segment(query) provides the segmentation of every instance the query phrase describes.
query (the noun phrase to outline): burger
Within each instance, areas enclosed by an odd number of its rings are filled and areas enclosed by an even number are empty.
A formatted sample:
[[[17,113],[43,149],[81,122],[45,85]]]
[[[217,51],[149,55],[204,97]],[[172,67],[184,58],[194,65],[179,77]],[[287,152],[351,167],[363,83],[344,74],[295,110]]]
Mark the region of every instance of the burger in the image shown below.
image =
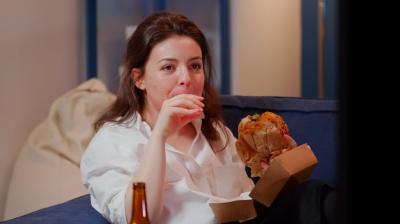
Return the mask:
[[[251,177],[258,177],[262,176],[266,169],[275,157],[291,149],[295,146],[289,139],[289,130],[287,125],[281,116],[271,112],[265,112],[259,116],[259,114],[249,115],[242,119],[238,127],[238,139],[236,142],[236,148],[239,156],[246,165],[251,168]]]

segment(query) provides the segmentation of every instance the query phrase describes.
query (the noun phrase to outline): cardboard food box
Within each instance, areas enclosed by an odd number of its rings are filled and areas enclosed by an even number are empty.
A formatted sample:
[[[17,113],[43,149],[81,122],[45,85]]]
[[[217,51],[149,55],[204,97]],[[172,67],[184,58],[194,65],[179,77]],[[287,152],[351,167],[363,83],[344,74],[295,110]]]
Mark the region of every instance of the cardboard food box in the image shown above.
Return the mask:
[[[212,209],[218,222],[222,223],[238,221],[242,221],[252,219],[257,217],[257,215],[254,207],[253,200],[249,199],[250,200],[238,200],[229,202],[215,203],[210,203],[210,206]]]
[[[268,207],[269,207],[284,187],[285,188],[289,188],[306,181],[310,176],[318,161],[308,144],[303,144],[278,156],[271,162],[270,166],[259,180],[251,192],[250,197]]]
[[[221,223],[255,218],[256,214],[253,202],[255,200],[268,207],[270,206],[283,189],[288,189],[304,182],[309,178],[318,161],[308,144],[303,144],[278,156],[273,160],[268,168],[250,193],[250,196],[253,200],[240,200],[222,203],[209,203],[218,221]]]

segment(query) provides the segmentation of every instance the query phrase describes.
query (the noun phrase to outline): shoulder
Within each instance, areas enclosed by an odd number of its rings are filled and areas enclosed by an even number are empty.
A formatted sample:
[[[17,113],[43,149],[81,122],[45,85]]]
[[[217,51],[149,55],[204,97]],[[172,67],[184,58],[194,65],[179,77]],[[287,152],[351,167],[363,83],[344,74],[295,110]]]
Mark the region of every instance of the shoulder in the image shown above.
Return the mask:
[[[133,140],[131,139],[137,140],[141,139],[145,137],[146,132],[142,126],[143,126],[141,123],[141,119],[137,119],[137,117],[135,116],[123,122],[106,122],[96,133],[93,138],[93,140],[102,139],[107,139],[108,141],[119,140]]]
[[[126,151],[127,153],[133,149],[138,147],[139,144],[145,144],[148,140],[144,134],[133,125],[120,124],[111,122],[107,122],[96,132],[90,141],[84,153],[86,155],[98,154],[99,155],[109,156],[115,152],[120,153]]]
[[[87,146],[85,151],[82,156],[81,161],[81,170],[85,171],[101,167],[126,166],[122,164],[132,164],[136,163],[143,153],[143,149],[148,140],[139,130],[132,126],[127,126],[114,123],[105,123],[97,132],[93,137]]]

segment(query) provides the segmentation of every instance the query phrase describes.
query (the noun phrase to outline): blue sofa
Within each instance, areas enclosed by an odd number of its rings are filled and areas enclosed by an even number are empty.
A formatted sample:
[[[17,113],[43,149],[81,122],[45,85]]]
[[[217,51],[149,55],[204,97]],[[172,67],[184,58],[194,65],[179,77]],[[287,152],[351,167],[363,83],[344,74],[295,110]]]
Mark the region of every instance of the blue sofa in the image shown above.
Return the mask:
[[[311,178],[321,180],[333,186],[336,186],[336,167],[337,125],[338,115],[337,102],[334,100],[325,100],[284,97],[239,96],[233,96],[225,95],[220,97],[223,108],[223,113],[227,126],[231,129],[235,136],[237,136],[237,126],[239,122],[244,116],[255,113],[261,113],[267,110],[274,112],[280,115],[284,118],[288,125],[291,136],[296,140],[298,144],[308,143],[320,162],[314,170]],[[85,195],[60,204],[42,209],[32,213],[8,221],[0,222],[6,224],[30,224],[34,223],[49,224],[77,223],[96,224],[109,223],[102,216],[91,207],[89,195]]]

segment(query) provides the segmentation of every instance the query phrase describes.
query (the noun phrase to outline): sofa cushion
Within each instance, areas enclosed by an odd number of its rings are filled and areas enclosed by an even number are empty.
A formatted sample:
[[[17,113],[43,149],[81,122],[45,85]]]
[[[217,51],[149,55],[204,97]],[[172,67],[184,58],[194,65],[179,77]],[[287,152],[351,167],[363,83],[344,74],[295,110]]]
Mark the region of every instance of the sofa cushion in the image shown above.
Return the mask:
[[[338,114],[337,101],[333,100],[307,99],[303,98],[287,97],[248,96],[238,96],[224,95],[220,97],[223,108],[223,114],[226,124],[232,131],[237,138],[237,128],[239,123],[242,118],[250,114],[257,113],[261,113],[268,110],[281,115],[287,123],[289,130],[291,136],[295,139],[298,144],[308,143],[318,159],[318,164],[311,177],[313,179],[319,179],[333,186],[336,186],[335,180],[336,176],[335,173],[336,169],[337,125]]]
[[[73,223],[96,224],[108,224],[109,222],[99,213],[91,206],[90,199],[90,195],[87,194],[66,202],[36,211],[23,216],[6,221],[0,223],[9,224],[30,224],[34,223],[47,224],[66,224]]]

